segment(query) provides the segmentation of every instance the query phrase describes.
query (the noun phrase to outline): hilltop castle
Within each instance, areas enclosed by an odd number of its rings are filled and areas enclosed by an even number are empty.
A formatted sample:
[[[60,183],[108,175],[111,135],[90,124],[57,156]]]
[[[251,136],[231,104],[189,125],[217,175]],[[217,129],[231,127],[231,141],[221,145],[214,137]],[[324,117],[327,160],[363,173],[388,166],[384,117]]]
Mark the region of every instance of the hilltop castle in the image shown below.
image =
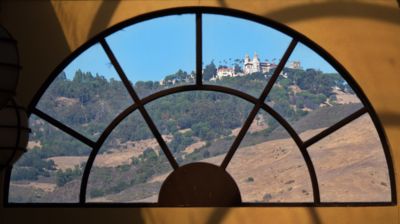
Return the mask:
[[[256,52],[253,57],[253,59],[250,59],[249,55],[247,53],[245,56],[242,69],[244,73],[237,72],[239,73],[235,73],[235,69],[227,67],[222,67],[217,70],[217,75],[212,80],[221,79],[224,77],[230,77],[243,76],[258,72],[267,73],[272,69],[276,68],[277,64],[270,62],[267,61],[261,62]],[[300,61],[293,61],[289,64],[288,68],[297,69],[301,69],[301,65]]]
[[[256,52],[251,60],[247,53],[243,61],[243,67],[238,69],[234,69],[233,67],[221,66],[217,69],[216,75],[209,80],[211,81],[220,80],[225,77],[229,77],[246,76],[256,72],[266,73],[270,72],[272,68],[273,69],[277,67],[277,64],[267,61],[261,62]],[[174,85],[177,83],[187,83],[195,80],[194,74],[186,74],[186,72],[181,71],[182,74],[178,76],[172,76],[167,77],[160,81],[160,85]],[[300,61],[291,61],[287,67],[293,69],[302,69]],[[285,77],[286,73],[280,73]],[[266,74],[263,75],[266,76]]]
[[[247,53],[245,56],[243,67],[243,73],[246,75],[253,73],[258,72],[266,73],[277,66],[276,64],[268,62],[269,61],[262,62],[261,63],[259,59],[257,53],[255,53],[253,58],[251,61],[249,56]]]

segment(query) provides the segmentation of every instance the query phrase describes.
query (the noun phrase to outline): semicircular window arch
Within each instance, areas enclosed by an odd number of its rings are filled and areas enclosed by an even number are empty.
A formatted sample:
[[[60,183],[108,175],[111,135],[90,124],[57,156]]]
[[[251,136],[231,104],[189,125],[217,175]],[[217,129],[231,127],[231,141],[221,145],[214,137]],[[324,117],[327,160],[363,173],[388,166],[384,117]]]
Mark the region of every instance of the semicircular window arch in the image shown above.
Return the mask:
[[[396,205],[396,196],[392,161],[383,130],[373,109],[366,97],[347,71],[326,52],[304,36],[276,22],[234,10],[195,7],[166,10],[137,17],[117,25],[103,32],[76,51],[52,75],[32,102],[30,109],[30,124],[32,131],[27,151],[8,173],[8,204],[17,205],[31,204],[41,206],[47,203],[106,206],[110,204],[140,206],[280,206],[284,205],[303,206]]]

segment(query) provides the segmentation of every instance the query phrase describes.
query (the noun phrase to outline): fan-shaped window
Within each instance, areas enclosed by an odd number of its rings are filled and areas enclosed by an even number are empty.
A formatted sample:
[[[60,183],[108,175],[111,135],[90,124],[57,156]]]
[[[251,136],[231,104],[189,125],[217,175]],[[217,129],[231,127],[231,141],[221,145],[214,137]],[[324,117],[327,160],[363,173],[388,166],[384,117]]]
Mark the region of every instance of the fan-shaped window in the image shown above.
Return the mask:
[[[311,41],[287,27],[259,17],[236,11],[211,8],[180,8],[144,15],[119,24],[100,34],[67,59],[52,75],[33,101],[30,108],[30,125],[32,129],[27,153],[8,171],[9,187],[6,191],[9,205],[56,203],[69,203],[77,205],[106,205],[113,204],[137,206],[244,206],[253,205],[276,206],[389,205],[397,203],[392,163],[383,130],[368,100],[346,70],[327,53]]]

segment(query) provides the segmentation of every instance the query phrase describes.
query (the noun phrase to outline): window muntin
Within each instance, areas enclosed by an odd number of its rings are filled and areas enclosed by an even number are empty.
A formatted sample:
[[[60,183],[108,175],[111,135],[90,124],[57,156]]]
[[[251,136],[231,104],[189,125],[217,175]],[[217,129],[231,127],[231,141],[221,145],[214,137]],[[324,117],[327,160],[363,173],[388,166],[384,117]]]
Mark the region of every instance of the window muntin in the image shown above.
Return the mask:
[[[193,14],[182,14],[162,17],[144,21],[134,25],[126,27],[112,34],[105,38],[110,47],[129,80],[133,85],[137,94],[142,98],[159,91],[181,85],[187,85],[194,84],[195,80],[195,19]]]
[[[236,181],[242,194],[242,202],[263,202],[267,203],[274,202],[313,202],[313,197],[311,180],[306,165],[297,145],[283,127],[269,114],[261,110],[253,121],[241,144],[227,168],[228,171]],[[280,131],[273,134],[276,130]]]
[[[242,98],[255,105],[252,112],[235,140],[221,165],[222,168],[227,168],[241,142],[241,138],[245,136],[253,118],[257,120],[257,115],[260,109],[264,110],[280,123],[297,145],[304,159],[311,180],[313,201],[297,200],[270,202],[247,202],[243,199],[241,206],[254,205],[265,205],[269,206],[294,205],[300,206],[309,205],[327,206],[338,205],[390,205],[396,203],[396,196],[393,172],[389,151],[382,129],[371,106],[362,92],[348,73],[330,56],[316,45],[306,38],[292,30],[277,23],[236,11],[225,10],[219,10],[211,8],[185,8],[162,12],[161,15],[165,15],[187,13],[196,13],[196,72],[200,74],[202,62],[201,33],[202,15],[208,12],[218,14],[243,17],[274,28],[294,38],[282,58],[282,65],[276,66],[277,73],[272,75],[259,99],[235,89],[226,88],[222,86],[206,85],[202,84],[202,79],[197,75],[195,85],[190,85],[175,87],[155,93],[141,100],[132,86],[128,78],[107,42],[104,38],[116,31],[127,26],[150,18],[154,18],[160,15],[156,13],[152,15],[136,18],[115,27],[101,34],[78,51],[82,53],[88,47],[99,41],[122,81],[134,103],[118,115],[107,127],[96,142],[83,135],[35,107],[37,100],[32,103],[31,112],[39,116],[93,149],[89,157],[87,164],[83,173],[81,189],[79,196],[79,205],[90,203],[87,199],[87,187],[89,175],[98,152],[106,137],[124,118],[137,109],[143,117],[160,146],[161,150],[175,170],[179,166],[154,122],[144,106],[149,103],[161,97],[184,91],[207,90],[227,93]],[[363,108],[358,110],[310,138],[303,142],[297,133],[284,117],[264,102],[280,73],[296,45],[298,41],[316,50],[336,68],[365,104]],[[387,172],[390,182],[390,192],[386,195],[392,200],[376,200],[372,201],[362,200],[351,201],[321,200],[321,186],[318,182],[317,173],[307,148],[330,135],[345,125],[365,114],[370,114],[375,126],[380,137],[383,150],[379,152],[387,165]],[[128,203],[133,206],[141,205],[150,206],[157,206],[157,203],[146,203],[140,202]],[[58,69],[51,78],[62,72]],[[63,64],[68,65],[69,59]],[[43,94],[39,93],[39,97]]]
[[[28,147],[28,152],[15,164],[11,174],[11,183],[9,197],[10,202],[48,203],[55,202],[68,203],[75,203],[79,202],[79,194],[83,171],[92,148],[90,148],[78,140],[70,136],[61,130],[53,126],[46,121],[32,114],[29,120],[32,131]]]
[[[384,162],[385,160],[382,145],[369,115],[365,114],[349,123],[330,135],[309,147],[308,150],[315,167],[320,186],[321,202],[347,202],[390,201],[389,173],[387,171],[387,166]]]
[[[203,82],[207,84],[214,85],[224,86],[242,91],[255,97],[259,97],[267,83],[279,61],[290,43],[291,38],[278,30],[266,27],[261,24],[243,19],[226,16],[210,14],[203,14]],[[216,69],[216,74],[211,73],[212,69]]]
[[[321,131],[332,125],[364,107],[355,92],[341,75],[319,55],[303,44],[299,43],[296,47],[293,52],[267,98],[266,103],[284,117],[291,125],[304,141]],[[300,64],[303,60],[306,63]]]
[[[157,202],[158,193],[163,182],[172,169],[166,158],[145,122],[143,118],[137,110],[125,118],[110,134],[100,149],[95,160],[89,177],[86,197],[88,202]],[[135,175],[130,174],[135,173]]]
[[[60,73],[47,89],[37,104],[36,108],[49,115],[60,122],[68,126],[93,141],[97,140],[108,124],[114,117],[133,102],[123,85],[120,78],[111,63],[100,44],[95,44],[77,57]],[[78,88],[71,87],[81,85],[80,92],[73,91]],[[113,102],[107,102],[110,95],[114,97]],[[100,71],[107,73],[99,75]],[[95,112],[90,109],[96,108]]]
[[[182,165],[199,161],[206,161],[216,165],[220,165],[224,156],[232,144],[235,137],[245,121],[251,109],[252,105],[246,101],[231,95],[217,92],[207,91],[191,91],[189,92],[179,93],[160,98],[146,105],[147,110],[157,126],[172,152],[178,164]],[[218,157],[218,159],[206,160],[211,157]]]

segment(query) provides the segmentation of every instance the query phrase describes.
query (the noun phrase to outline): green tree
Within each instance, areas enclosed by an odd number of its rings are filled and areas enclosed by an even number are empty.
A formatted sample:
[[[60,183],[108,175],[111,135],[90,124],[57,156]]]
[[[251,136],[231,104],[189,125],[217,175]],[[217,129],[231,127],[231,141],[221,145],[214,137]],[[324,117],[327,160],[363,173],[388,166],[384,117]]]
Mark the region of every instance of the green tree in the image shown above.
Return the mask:
[[[217,73],[217,69],[215,63],[214,65],[214,61],[211,61],[211,63],[205,66],[203,73],[203,79],[208,81],[209,80],[214,77],[215,77]]]

